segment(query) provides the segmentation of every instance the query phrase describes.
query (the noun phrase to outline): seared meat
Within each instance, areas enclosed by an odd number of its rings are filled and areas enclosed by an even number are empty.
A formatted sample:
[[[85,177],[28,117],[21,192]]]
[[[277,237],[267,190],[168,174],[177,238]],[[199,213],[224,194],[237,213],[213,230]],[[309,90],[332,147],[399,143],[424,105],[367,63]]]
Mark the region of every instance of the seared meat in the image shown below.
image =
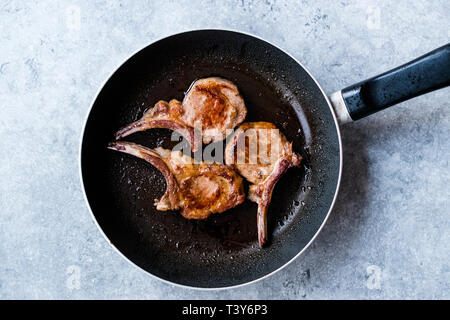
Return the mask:
[[[230,81],[221,78],[211,77],[195,81],[191,86],[182,103],[176,100],[172,100],[168,103],[164,101],[159,101],[155,106],[144,113],[143,117],[139,120],[126,126],[118,131],[115,136],[116,140],[138,131],[143,131],[152,128],[168,128],[180,132],[189,142],[193,151],[199,150],[202,141],[196,141],[194,134],[194,129],[201,129],[201,136],[203,143],[208,144],[208,143],[223,140],[226,136],[227,129],[232,129],[244,120],[247,112],[244,101],[239,93],[238,88]]]
[[[114,150],[130,154],[142,159],[150,163],[164,175],[166,181],[167,187],[166,191],[160,200],[155,199],[156,208],[161,211],[172,210],[181,210],[181,214],[186,218],[191,219],[205,219],[213,213],[221,213],[240,204],[244,201],[245,197],[242,178],[233,170],[225,165],[216,163],[194,163],[194,159],[185,155],[180,151],[172,151],[162,148],[150,149],[133,143],[125,142],[113,142],[108,145],[108,148]]]
[[[247,111],[244,101],[240,94],[235,84],[228,80],[216,77],[201,79],[194,82],[184,99],[182,104],[184,112],[181,119],[192,126],[198,127],[200,124],[203,131],[203,141],[205,144],[222,140],[226,137],[226,129],[232,129],[244,121]]]
[[[249,190],[249,199],[258,204],[257,222],[258,228],[258,238],[261,248],[267,240],[267,212],[271,199],[273,190],[277,182],[286,170],[294,166],[299,166],[301,161],[301,156],[292,151],[292,143],[289,143],[284,135],[278,130],[274,124],[267,122],[251,122],[244,123],[239,127],[231,138],[226,148],[225,155],[226,164],[234,168],[244,177],[252,183]]]

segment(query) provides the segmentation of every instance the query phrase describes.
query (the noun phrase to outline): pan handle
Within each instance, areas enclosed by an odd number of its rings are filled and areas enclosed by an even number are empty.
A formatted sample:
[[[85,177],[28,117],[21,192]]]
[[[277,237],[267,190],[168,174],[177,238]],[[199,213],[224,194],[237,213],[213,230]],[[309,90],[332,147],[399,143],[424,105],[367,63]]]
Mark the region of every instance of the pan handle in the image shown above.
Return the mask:
[[[332,94],[329,98],[336,112],[338,119],[341,124],[357,120],[379,111],[396,104],[415,97],[450,85],[450,43],[449,43],[401,66],[369,79],[352,85]]]

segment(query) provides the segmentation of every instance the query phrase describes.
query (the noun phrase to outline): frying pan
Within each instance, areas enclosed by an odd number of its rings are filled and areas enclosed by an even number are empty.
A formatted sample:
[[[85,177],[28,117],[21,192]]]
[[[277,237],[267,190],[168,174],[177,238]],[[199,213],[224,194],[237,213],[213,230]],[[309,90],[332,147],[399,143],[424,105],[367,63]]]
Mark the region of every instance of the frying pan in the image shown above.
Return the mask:
[[[81,176],[86,198],[97,224],[112,245],[127,259],[152,275],[175,284],[199,288],[224,288],[250,283],[274,273],[297,257],[313,240],[324,225],[336,199],[342,170],[342,149],[339,126],[413,97],[450,84],[450,44],[442,47],[407,64],[376,77],[348,87],[328,97],[314,78],[298,61],[274,45],[251,35],[225,30],[202,30],[176,34],[153,43],[136,53],[115,71],[97,95],[87,119],[81,145]],[[117,129],[141,117],[145,110],[159,100],[182,99],[185,91],[196,78],[219,76],[233,81],[239,88],[248,109],[247,121],[268,121],[274,123],[293,144],[294,151],[301,154],[304,159],[301,168],[291,168],[276,185],[268,215],[269,245],[260,250],[257,241],[256,219],[257,205],[247,200],[235,208],[201,221],[184,219],[178,212],[158,212],[153,205],[154,199],[162,196],[166,187],[163,175],[146,162],[123,153],[114,152],[105,148]],[[170,148],[179,142],[171,141],[171,131],[164,129],[153,129],[130,136],[125,139],[152,148],[159,146]]]

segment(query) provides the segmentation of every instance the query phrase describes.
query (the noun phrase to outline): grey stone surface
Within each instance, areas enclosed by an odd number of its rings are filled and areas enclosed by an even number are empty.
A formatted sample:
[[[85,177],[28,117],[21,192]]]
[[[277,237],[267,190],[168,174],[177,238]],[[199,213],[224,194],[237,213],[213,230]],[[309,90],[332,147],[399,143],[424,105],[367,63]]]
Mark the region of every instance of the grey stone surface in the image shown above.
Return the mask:
[[[112,71],[132,53],[158,38],[182,31],[200,28],[229,28],[254,33],[280,46],[297,58],[316,76],[328,93],[396,66],[448,42],[450,37],[450,3],[446,0],[420,1],[306,1],[120,1],[16,1],[0,0],[0,198],[0,298],[53,299],[103,298],[240,299],[450,298],[450,169],[450,117],[449,88],[431,93],[344,127],[342,131],[345,163],[341,191],[335,208],[324,229],[310,248],[299,258],[282,271],[267,279],[241,288],[217,291],[199,291],[171,285],[154,278],[125,261],[104,239],[93,222],[83,197],[78,174],[78,147],[84,120],[95,94]],[[73,281],[79,272],[81,282]]]

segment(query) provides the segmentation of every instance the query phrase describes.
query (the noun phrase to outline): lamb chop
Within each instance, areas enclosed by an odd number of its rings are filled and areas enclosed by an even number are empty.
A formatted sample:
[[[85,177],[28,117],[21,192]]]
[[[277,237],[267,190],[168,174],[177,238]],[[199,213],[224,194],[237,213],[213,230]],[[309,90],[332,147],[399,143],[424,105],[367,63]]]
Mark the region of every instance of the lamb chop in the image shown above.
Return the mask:
[[[227,129],[232,129],[244,121],[247,111],[245,104],[236,86],[230,81],[216,77],[209,78],[199,79],[192,84],[181,104],[178,100],[172,100],[168,103],[165,101],[160,101],[152,108],[146,111],[141,119],[124,127],[117,132],[115,136],[116,140],[131,134],[135,132],[142,131],[152,128],[168,128],[176,131],[183,135],[189,142],[193,151],[197,151],[201,147],[201,142],[194,134],[196,128],[201,132],[201,139],[205,144],[222,140],[226,137],[226,133]]]
[[[155,199],[155,203],[157,210],[165,211],[170,210],[181,210],[181,214],[188,219],[205,219],[213,213],[221,213],[240,204],[244,201],[245,197],[243,185],[243,180],[234,170],[223,164],[202,162],[200,163],[194,163],[194,159],[185,155],[180,151],[172,151],[159,147],[154,149],[150,149],[134,143],[117,141],[109,144],[107,148],[133,155],[150,163],[164,175],[167,184],[167,188],[161,199]]]
[[[290,167],[299,166],[302,158],[297,154],[292,151],[292,143],[288,142],[285,136],[278,130],[274,124],[267,122],[248,122],[242,124],[236,131],[230,139],[225,151],[225,160],[226,164],[232,167],[252,184],[249,189],[248,199],[258,204],[257,220],[258,236],[259,244],[261,248],[267,240],[267,212],[271,199],[273,190],[276,184],[281,177]]]

